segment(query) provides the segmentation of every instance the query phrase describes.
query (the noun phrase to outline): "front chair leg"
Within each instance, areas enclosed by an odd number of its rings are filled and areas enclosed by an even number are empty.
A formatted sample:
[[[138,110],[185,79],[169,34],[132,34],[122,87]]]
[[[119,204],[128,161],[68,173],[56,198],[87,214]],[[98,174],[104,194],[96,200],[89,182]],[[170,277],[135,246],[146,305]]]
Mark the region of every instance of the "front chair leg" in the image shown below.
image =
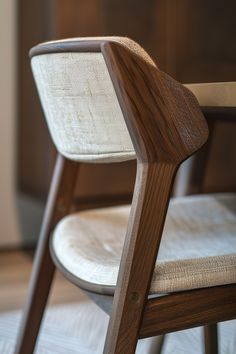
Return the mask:
[[[218,354],[218,338],[217,327],[217,323],[213,324],[209,324],[204,326],[204,331],[205,349],[205,354]]]
[[[15,354],[31,354],[33,353],[39,329],[50,290],[55,270],[55,267],[51,259],[49,249],[49,242],[50,234],[55,225],[64,215],[68,213],[70,206],[76,178],[77,164],[66,159],[59,154],[58,155],[55,166],[46,207],[42,224],[31,276],[27,300],[23,318],[15,350]]]

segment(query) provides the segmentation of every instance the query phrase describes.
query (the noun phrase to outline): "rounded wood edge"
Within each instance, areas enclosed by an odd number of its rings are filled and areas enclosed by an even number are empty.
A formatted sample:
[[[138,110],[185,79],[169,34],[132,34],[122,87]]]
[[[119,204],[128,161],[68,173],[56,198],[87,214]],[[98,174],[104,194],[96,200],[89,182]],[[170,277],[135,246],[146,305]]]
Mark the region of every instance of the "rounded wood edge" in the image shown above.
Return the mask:
[[[201,148],[207,141],[209,134],[208,126],[198,102],[194,94],[186,87],[172,78],[157,67],[139,57],[136,53],[131,52],[125,47],[117,43],[107,42],[101,44],[101,51],[103,55],[127,126],[136,154],[138,162],[143,163],[158,163],[162,162],[177,166]],[[178,153],[173,154],[173,151],[167,151],[165,141],[169,135],[169,141],[173,141],[173,135],[168,134],[171,127],[175,133],[174,137],[177,143],[174,147],[178,147]],[[141,102],[142,96],[138,95],[141,87],[147,91],[142,105],[136,103]],[[186,109],[184,112],[180,112],[179,107],[178,96]],[[169,104],[169,111],[166,110],[166,102],[159,97],[164,95]],[[148,89],[145,85],[145,79],[149,84]],[[186,139],[186,134],[192,137],[192,139]],[[178,115],[172,114],[179,111]],[[189,124],[190,116],[192,124]],[[162,127],[162,131],[160,134],[160,127]],[[135,79],[131,78],[132,74]],[[164,152],[161,157],[162,150]]]
[[[105,42],[104,41],[98,40],[86,40],[82,41],[78,40],[72,40],[70,41],[55,41],[42,43],[37,45],[30,49],[29,53],[29,57],[30,59],[35,56],[45,54],[55,53],[72,52],[101,52],[101,43]]]
[[[84,37],[72,38],[50,41],[41,43],[37,45],[30,49],[29,53],[29,57],[32,58],[33,56],[50,53],[71,52],[101,52],[101,48],[102,44],[107,43],[114,43],[122,46],[129,47],[126,41],[130,41],[130,43],[134,42],[138,47],[139,45],[131,39],[127,37],[107,36],[102,37],[96,36],[98,37]],[[139,48],[143,49],[142,47]]]

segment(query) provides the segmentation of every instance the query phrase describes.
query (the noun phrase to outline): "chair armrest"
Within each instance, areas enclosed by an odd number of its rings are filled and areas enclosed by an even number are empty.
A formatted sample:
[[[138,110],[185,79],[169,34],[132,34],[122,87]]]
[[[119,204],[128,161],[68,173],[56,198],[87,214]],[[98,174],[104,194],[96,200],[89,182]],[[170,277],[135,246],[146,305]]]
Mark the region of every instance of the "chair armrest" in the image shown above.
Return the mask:
[[[110,43],[105,43],[102,47],[102,52],[110,74],[124,118],[126,122],[133,144],[139,162],[147,163],[170,163],[177,166],[201,147],[206,141],[208,137],[208,128],[198,103],[193,94],[179,83],[153,65],[148,64],[136,55],[132,54],[124,47]]]

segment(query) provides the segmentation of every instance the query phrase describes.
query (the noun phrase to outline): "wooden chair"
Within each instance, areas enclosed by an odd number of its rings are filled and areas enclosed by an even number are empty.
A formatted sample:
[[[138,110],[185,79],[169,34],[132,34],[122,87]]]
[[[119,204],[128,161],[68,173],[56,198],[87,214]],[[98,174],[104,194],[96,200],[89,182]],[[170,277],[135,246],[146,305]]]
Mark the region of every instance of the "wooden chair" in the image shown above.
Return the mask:
[[[27,305],[15,354],[29,354],[33,352],[37,336],[56,266],[72,282],[87,292],[110,316],[110,320],[104,350],[105,354],[134,354],[138,339],[159,335],[192,327],[206,325],[205,330],[207,340],[206,353],[216,353],[216,322],[236,318],[236,258],[234,253],[236,224],[235,219],[235,195],[188,197],[170,201],[170,195],[176,172],[181,163],[200,148],[207,141],[208,131],[206,123],[196,99],[190,91],[158,69],[147,53],[134,42],[126,38],[104,37],[66,40],[44,43],[33,48],[30,53],[33,73],[52,138],[58,150],[58,154],[33,268]],[[73,194],[79,161],[92,163],[107,162],[118,162],[137,158],[137,173],[132,205],[88,211],[68,215]]]

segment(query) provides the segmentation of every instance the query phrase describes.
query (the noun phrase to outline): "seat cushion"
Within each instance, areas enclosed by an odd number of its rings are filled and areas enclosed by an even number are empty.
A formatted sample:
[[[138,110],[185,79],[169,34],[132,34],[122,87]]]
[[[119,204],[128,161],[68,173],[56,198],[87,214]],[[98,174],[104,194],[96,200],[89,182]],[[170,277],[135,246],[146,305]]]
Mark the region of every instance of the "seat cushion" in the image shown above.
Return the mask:
[[[219,194],[217,195],[191,196],[171,200],[168,210],[165,226],[151,285],[150,293],[167,293],[203,287],[207,287],[232,283],[236,282],[236,194]],[[122,206],[81,212],[66,217],[60,221],[53,233],[51,243],[52,256],[59,267],[76,284],[90,290],[109,294],[113,294],[116,283],[123,244],[130,210],[130,206]]]

